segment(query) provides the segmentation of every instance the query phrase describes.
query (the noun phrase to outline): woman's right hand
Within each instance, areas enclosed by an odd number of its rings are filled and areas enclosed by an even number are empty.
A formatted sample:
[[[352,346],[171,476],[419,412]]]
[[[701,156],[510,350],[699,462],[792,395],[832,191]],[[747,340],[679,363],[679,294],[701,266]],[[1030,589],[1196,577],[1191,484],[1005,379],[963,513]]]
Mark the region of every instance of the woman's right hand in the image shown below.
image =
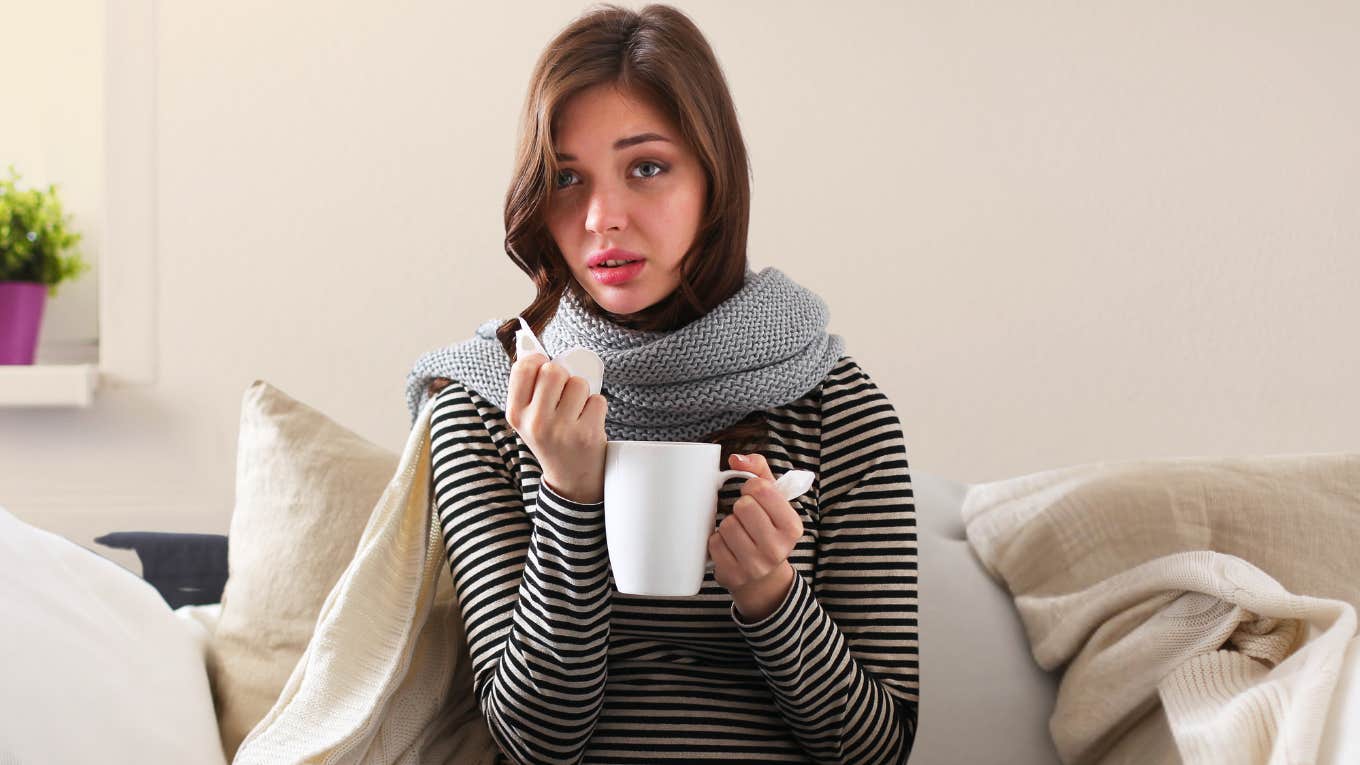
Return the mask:
[[[578,503],[595,503],[603,500],[604,468],[607,438],[604,426],[608,403],[602,394],[590,394],[590,384],[584,377],[573,376],[561,365],[553,362],[540,353],[530,353],[516,360],[511,369],[506,416],[511,427],[523,439],[540,463],[544,481],[560,496]]]

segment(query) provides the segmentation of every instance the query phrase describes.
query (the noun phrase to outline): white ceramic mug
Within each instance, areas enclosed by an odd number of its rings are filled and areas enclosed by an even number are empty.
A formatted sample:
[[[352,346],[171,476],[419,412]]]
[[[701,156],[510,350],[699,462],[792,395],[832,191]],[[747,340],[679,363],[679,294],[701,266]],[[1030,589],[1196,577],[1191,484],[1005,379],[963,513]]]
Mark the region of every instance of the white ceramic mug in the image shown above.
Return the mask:
[[[608,552],[617,590],[622,593],[651,596],[694,596],[701,589],[708,559],[708,539],[715,530],[718,495],[724,482],[737,477],[758,478],[749,471],[720,469],[721,445],[712,443],[608,440],[605,467],[604,506]]]

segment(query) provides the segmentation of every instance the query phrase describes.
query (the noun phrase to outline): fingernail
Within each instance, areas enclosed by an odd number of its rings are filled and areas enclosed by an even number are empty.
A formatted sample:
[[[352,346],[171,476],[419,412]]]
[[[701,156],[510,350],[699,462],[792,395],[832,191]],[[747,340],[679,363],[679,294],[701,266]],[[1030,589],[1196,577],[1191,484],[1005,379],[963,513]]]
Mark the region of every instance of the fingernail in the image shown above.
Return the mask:
[[[747,458],[741,455],[735,455],[736,461],[743,464],[747,463]]]

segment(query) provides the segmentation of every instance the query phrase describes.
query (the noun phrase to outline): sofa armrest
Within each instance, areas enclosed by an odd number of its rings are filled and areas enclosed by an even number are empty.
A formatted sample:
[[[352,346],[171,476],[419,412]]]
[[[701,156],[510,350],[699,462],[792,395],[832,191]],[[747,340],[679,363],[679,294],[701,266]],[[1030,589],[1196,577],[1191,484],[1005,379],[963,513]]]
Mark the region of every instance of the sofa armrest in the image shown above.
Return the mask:
[[[187,605],[219,603],[228,574],[228,539],[225,535],[134,531],[108,533],[93,540],[107,547],[134,550],[142,563],[142,577],[158,591],[172,609]]]

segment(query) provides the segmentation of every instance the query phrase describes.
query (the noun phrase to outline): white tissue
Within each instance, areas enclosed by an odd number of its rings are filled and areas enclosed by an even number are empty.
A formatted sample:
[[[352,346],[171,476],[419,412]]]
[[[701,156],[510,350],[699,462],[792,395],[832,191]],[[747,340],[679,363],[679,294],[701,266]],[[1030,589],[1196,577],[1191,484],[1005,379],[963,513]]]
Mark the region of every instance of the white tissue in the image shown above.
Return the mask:
[[[605,367],[601,358],[591,350],[578,346],[567,351],[554,358],[544,348],[523,317],[519,317],[521,329],[516,332],[517,359],[536,352],[541,354],[568,370],[571,375],[583,377],[589,384],[591,394],[600,394],[602,387],[602,381]]]

